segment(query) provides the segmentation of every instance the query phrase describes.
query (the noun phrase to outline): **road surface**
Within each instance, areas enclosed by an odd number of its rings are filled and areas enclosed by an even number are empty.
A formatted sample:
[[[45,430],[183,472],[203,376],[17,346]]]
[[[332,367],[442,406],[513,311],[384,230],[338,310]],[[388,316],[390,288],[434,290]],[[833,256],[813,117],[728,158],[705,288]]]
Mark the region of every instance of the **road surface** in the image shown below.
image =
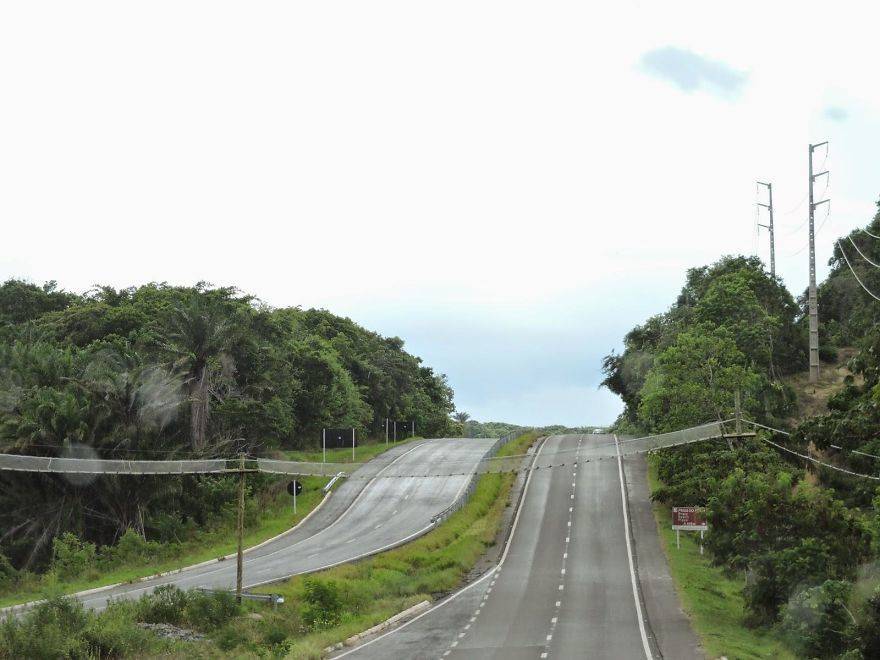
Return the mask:
[[[536,464],[566,464],[562,467],[534,470],[528,479],[507,549],[498,566],[463,590],[404,626],[337,656],[349,658],[493,658],[497,659],[580,658],[624,660],[667,657],[678,660],[703,657],[675,594],[659,545],[647,495],[643,456],[629,456],[619,467],[614,437],[597,435],[550,436],[539,449]],[[640,499],[637,506],[624,508],[624,491]],[[632,543],[627,531],[631,511],[636,543]]]
[[[244,586],[250,587],[298,574],[317,571],[387,549],[428,531],[433,516],[454,502],[468,482],[469,476],[398,477],[387,478],[388,474],[424,473],[426,466],[436,466],[438,474],[451,463],[464,472],[476,465],[493,444],[493,439],[459,439],[421,441],[395,447],[360,468],[333,493],[317,513],[294,531],[246,554],[244,561]],[[136,598],[162,584],[174,584],[181,588],[234,589],[237,563],[233,559],[190,568],[172,575],[92,593],[76,594],[87,607],[100,610],[105,607],[109,599]]]

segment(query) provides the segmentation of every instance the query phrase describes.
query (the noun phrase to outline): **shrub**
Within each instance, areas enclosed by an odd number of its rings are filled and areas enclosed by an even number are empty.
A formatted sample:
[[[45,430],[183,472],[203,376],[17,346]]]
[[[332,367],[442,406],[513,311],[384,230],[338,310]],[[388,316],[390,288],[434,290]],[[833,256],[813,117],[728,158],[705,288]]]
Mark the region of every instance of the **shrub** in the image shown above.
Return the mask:
[[[231,594],[225,593],[212,593],[190,592],[185,612],[186,620],[195,627],[204,630],[219,628],[228,622],[240,613],[240,608]]]
[[[183,620],[189,599],[188,593],[182,591],[173,585],[163,585],[156,588],[152,593],[142,596],[138,602],[136,615],[138,620],[149,623],[167,623],[178,626]]]
[[[89,656],[87,644],[80,634],[93,616],[85,611],[81,603],[77,600],[58,596],[37,605],[20,619],[9,617],[0,626],[0,658],[48,658],[85,657]]]
[[[865,658],[880,658],[880,588],[876,588],[872,596],[868,598],[861,609],[857,631],[858,643]]]
[[[157,643],[156,637],[149,632],[138,627],[133,621],[134,607],[127,603],[113,605],[98,616],[91,619],[83,631],[81,636],[88,647],[90,656],[101,658],[110,657],[130,657],[143,655],[146,650]]]
[[[315,579],[305,579],[304,584],[304,604],[302,610],[302,618],[305,625],[311,630],[333,627],[340,622],[342,611],[342,601],[340,597],[338,585],[333,581],[323,581]]]
[[[783,609],[781,628],[792,646],[802,657],[819,658],[827,658],[836,657],[845,646],[853,628],[853,620],[846,606],[851,590],[852,585],[848,582],[828,580],[821,585],[803,590],[794,596]]]
[[[96,552],[94,544],[82,541],[74,534],[68,532],[53,538],[53,546],[51,570],[61,579],[67,579],[89,575],[94,572],[94,564]]]
[[[108,546],[102,550],[102,559],[111,564],[136,563],[144,563],[154,561],[161,557],[165,554],[165,549],[160,543],[153,541],[148,541],[130,527],[122,536],[115,546]]]
[[[4,554],[0,551],[0,588],[9,587],[18,581],[19,573],[12,565]]]

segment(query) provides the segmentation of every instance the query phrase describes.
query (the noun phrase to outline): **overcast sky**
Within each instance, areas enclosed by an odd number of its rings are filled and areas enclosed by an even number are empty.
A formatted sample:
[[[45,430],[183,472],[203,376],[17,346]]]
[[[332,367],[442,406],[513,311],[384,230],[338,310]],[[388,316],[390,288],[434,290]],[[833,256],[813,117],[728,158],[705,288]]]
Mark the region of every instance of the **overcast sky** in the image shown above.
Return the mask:
[[[876,21],[868,3],[720,3],[454,2],[176,2],[8,2],[0,5],[0,278],[57,279],[65,288],[83,292],[98,283],[120,287],[154,281],[235,285],[274,306],[323,307],[406,341],[409,349],[450,378],[459,408],[482,420],[567,424],[610,423],[622,407],[616,397],[599,388],[601,356],[618,348],[625,331],[672,303],[688,267],[709,263],[725,253],[767,253],[767,235],[755,241],[756,178],[774,182],[779,270],[796,295],[806,284],[807,144],[829,139],[831,213],[817,237],[821,277],[836,236],[871,219],[880,191],[880,94]]]

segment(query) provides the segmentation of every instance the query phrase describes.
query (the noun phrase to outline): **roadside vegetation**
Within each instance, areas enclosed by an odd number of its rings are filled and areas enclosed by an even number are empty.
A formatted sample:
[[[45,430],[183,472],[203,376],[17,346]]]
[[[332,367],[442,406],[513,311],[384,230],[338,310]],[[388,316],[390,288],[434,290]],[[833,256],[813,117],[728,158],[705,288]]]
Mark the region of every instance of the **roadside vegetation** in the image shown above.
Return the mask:
[[[319,450],[322,427],[355,427],[360,439],[380,438],[385,418],[415,421],[421,434],[443,436],[451,425],[452,393],[445,379],[404,350],[401,339],[379,335],[323,310],[274,309],[232,288],[180,287],[156,284],[121,290],[101,286],[83,296],[65,292],[51,282],[42,287],[11,279],[0,286],[0,453],[128,459],[173,459],[251,455],[284,458],[287,452]],[[57,585],[62,591],[136,577],[230,552],[231,512],[237,499],[234,476],[76,476],[2,471],[0,475],[0,594],[6,603]],[[249,479],[248,508],[249,538],[256,542],[291,525],[281,480],[263,475]],[[301,504],[306,512],[319,482],[311,483]],[[363,459],[385,449],[376,444],[361,449]],[[83,564],[84,570],[64,568],[70,562]]]
[[[351,448],[327,448],[326,453],[326,462],[339,463],[365,462],[377,456],[395,446],[423,439],[422,436],[415,436],[399,439],[395,442],[390,441],[386,444],[384,438],[374,438],[363,441],[359,440],[354,453],[355,457],[353,461]],[[293,450],[285,452],[286,459],[293,461],[320,462],[324,459],[324,452],[320,448],[316,450]]]
[[[212,526],[202,529],[191,529],[183,541],[171,543],[148,541],[132,530],[128,530],[116,544],[99,548],[68,532],[54,539],[52,558],[45,572],[35,573],[16,569],[6,562],[0,566],[4,591],[0,593],[0,608],[16,604],[64,594],[68,594],[122,582],[129,582],[148,576],[227,556],[236,551],[236,512],[228,504]],[[292,514],[292,499],[286,492],[287,479],[275,479],[271,485],[258,490],[248,489],[243,544],[248,548],[284,532],[297,524],[319,504],[324,495],[323,488],[329,479],[321,477],[299,477],[304,489],[297,499],[297,515]]]
[[[496,542],[516,473],[489,473],[481,476],[468,503],[431,532],[405,545],[360,561],[265,587],[258,591],[284,595],[285,602],[274,609],[250,602],[238,607],[230,595],[180,591],[168,586],[138,601],[116,603],[100,614],[85,612],[75,600],[57,596],[16,620],[7,620],[0,628],[0,658],[90,657],[160,655],[169,657],[240,658],[274,657],[321,658],[325,648],[358,633],[425,599],[431,600],[458,587],[486,550]],[[206,640],[197,642],[165,639],[140,626],[147,623],[173,625],[178,638],[181,630],[203,634]],[[500,456],[523,454],[538,436],[532,431],[515,439],[500,450]],[[40,640],[30,639],[37,628],[48,631]]]
[[[838,246],[831,262],[832,272],[820,288],[820,354],[835,381],[833,391],[813,392],[807,406],[791,383],[802,385],[807,363],[807,320],[804,295],[796,301],[779,280],[771,278],[757,258],[725,257],[710,266],[688,270],[685,287],[671,308],[628,333],[624,352],[605,358],[606,386],[621,396],[627,406],[617,423],[618,430],[633,433],[658,433],[734,417],[737,394],[745,417],[793,433],[789,436],[762,430],[756,436],[706,442],[658,451],[652,460],[657,479],[652,492],[659,508],[658,519],[678,588],[709,653],[734,657],[777,657],[779,639],[798,658],[880,658],[880,583],[873,568],[880,554],[880,494],[876,481],[849,476],[796,458],[763,442],[768,439],[828,463],[866,474],[876,474],[876,455],[880,455],[880,307],[854,282]],[[690,540],[684,541],[681,553],[669,547],[670,506],[705,506],[710,529],[706,537],[707,558],[692,557]],[[857,231],[851,235],[869,257],[880,262],[880,242]],[[880,292],[880,270],[857,263],[867,285]],[[828,365],[839,353],[851,356],[844,371]],[[880,212],[866,229],[880,236]]]

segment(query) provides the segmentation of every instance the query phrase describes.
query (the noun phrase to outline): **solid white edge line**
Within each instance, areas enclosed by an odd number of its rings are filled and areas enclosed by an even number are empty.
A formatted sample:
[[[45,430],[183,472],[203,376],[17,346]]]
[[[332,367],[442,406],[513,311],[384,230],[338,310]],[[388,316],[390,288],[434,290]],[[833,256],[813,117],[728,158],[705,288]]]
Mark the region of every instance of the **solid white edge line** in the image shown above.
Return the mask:
[[[476,586],[495,573],[500,569],[506,558],[513,540],[534,470],[529,470],[515,518],[501,558],[496,566],[488,570],[484,575],[419,615],[385,633],[334,657],[341,658],[360,650],[373,643],[402,630],[411,624],[439,609],[454,600],[467,591]],[[546,443],[547,437],[542,442],[532,462],[537,460]]]
[[[637,579],[634,565],[628,514],[628,504],[626,498],[622,457],[620,450],[619,442],[616,434],[614,435],[617,451],[617,457],[619,472],[622,505],[623,509],[624,523],[627,553],[631,580],[632,590],[637,613],[638,624],[646,659],[653,660],[653,655],[651,650],[644,623],[641,602],[639,598],[638,591]]]

